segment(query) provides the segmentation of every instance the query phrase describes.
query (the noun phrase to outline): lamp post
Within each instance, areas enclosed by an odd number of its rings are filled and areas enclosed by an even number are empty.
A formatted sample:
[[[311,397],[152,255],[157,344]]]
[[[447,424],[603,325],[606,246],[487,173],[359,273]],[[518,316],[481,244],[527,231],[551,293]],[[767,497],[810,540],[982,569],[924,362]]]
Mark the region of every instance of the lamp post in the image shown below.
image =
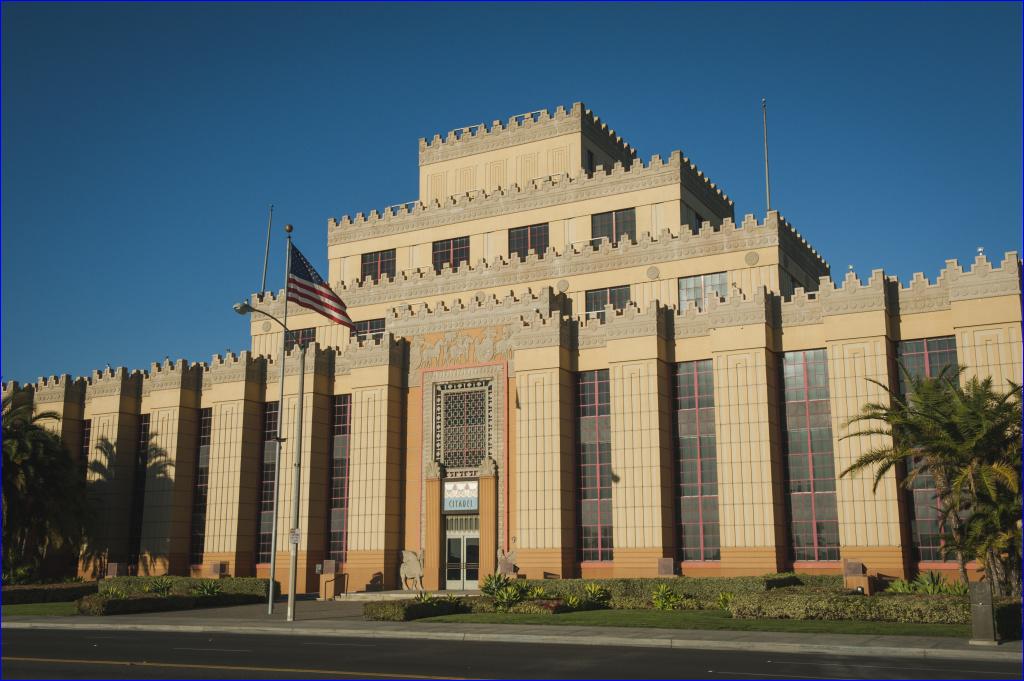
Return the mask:
[[[268,615],[273,615],[275,590],[277,541],[277,529],[281,450],[285,439],[283,435],[285,361],[287,336],[289,332],[286,324],[288,309],[287,287],[291,260],[291,241],[290,234],[294,228],[289,224],[283,229],[288,234],[286,252],[284,307],[284,322],[268,313],[255,309],[246,301],[236,303],[233,308],[237,314],[244,315],[258,311],[276,322],[283,328],[280,353],[280,364],[278,418],[274,459],[274,490],[272,508],[270,571],[270,581],[268,589]]]

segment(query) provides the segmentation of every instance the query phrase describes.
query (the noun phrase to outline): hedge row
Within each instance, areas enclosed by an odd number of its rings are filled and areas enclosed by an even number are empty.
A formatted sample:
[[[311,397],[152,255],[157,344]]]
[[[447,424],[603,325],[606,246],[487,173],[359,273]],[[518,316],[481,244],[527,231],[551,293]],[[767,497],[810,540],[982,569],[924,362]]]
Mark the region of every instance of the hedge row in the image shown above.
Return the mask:
[[[662,585],[666,585],[683,598],[684,603],[700,608],[716,608],[720,593],[728,593],[737,596],[743,594],[758,594],[789,587],[838,592],[842,590],[842,577],[833,575],[808,575],[792,573],[779,573],[760,576],[728,577],[685,577],[606,579],[525,580],[528,588],[537,587],[543,588],[550,596],[563,599],[571,594],[585,599],[585,585],[596,584],[607,590],[610,596],[609,606],[618,609],[637,609],[651,607],[651,597],[654,591]]]
[[[880,594],[871,596],[813,593],[776,592],[770,593],[736,595],[729,607],[730,614],[737,619],[848,620],[917,623],[971,624],[969,600],[963,596],[932,595]]]
[[[998,599],[994,605],[997,634],[1001,640],[1020,640],[1022,636],[1022,613],[1021,600],[1007,599]]]
[[[407,621],[429,617],[460,613],[471,612],[466,599],[459,599],[438,599],[428,602],[424,602],[410,599],[406,600],[392,600],[368,602],[364,604],[363,613],[364,618],[369,620],[392,621]]]
[[[2,593],[2,601],[4,605],[55,602],[70,602],[97,592],[97,582],[80,583],[65,583],[34,585],[21,585],[3,586]]]
[[[181,610],[249,604],[262,602],[264,597],[257,594],[239,593],[225,593],[209,596],[173,595],[163,597],[138,595],[125,598],[113,598],[101,593],[86,596],[78,601],[78,612],[83,615],[110,615]]]
[[[217,582],[224,594],[247,594],[260,596],[264,598],[268,597],[268,586],[269,580],[260,578],[246,577],[224,577],[216,579],[207,579],[176,576],[126,576],[112,578],[103,580],[100,585],[101,592],[111,589],[116,589],[127,595],[147,594],[149,585],[156,580],[167,580],[171,582],[171,594],[187,596],[191,594],[195,586],[204,582]],[[276,588],[276,593],[280,593],[280,584],[275,582]]]

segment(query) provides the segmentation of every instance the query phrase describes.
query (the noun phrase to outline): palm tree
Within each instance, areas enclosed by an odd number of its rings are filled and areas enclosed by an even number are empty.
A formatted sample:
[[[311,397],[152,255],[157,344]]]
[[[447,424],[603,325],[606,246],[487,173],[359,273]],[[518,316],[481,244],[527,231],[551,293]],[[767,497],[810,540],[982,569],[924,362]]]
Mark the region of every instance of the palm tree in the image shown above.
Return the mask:
[[[43,426],[42,422],[59,420],[59,415],[54,412],[33,413],[33,404],[20,390],[4,397],[2,406],[3,468],[2,514],[3,526],[3,571],[6,580],[18,575],[33,576],[37,575],[47,556],[65,547],[76,548],[83,534],[83,520],[88,517],[84,483],[75,462],[57,434]]]
[[[1019,573],[1020,556],[1012,537],[1015,523],[1005,524],[1015,498],[1018,510],[1020,502],[1021,422],[1020,386],[1012,384],[1006,392],[995,391],[991,379],[969,379],[963,386],[945,371],[935,378],[913,376],[904,370],[908,390],[905,396],[875,381],[890,394],[890,404],[868,403],[849,424],[866,423],[867,427],[847,435],[843,439],[865,435],[884,436],[886,444],[870,449],[840,475],[844,476],[866,469],[874,469],[874,489],[890,470],[906,464],[907,473],[901,484],[908,488],[919,475],[930,475],[934,482],[946,535],[943,550],[956,555],[962,580],[967,581],[967,562],[975,557],[982,561],[992,582],[1006,587],[1005,573]],[[1008,532],[1003,541],[994,539]]]

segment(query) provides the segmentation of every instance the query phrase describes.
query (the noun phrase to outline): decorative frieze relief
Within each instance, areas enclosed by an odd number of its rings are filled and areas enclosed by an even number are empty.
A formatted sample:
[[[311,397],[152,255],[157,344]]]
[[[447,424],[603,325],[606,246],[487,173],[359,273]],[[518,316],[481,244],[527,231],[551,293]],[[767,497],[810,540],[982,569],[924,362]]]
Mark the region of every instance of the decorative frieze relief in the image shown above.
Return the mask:
[[[182,390],[197,391],[201,389],[203,371],[199,365],[188,363],[184,358],[172,363],[169,359],[165,359],[163,363],[152,363],[143,381],[142,393],[145,397],[154,391],[169,390]]]
[[[34,385],[33,403],[81,402],[84,398],[86,382],[83,378],[72,379],[69,374],[63,374],[59,376],[40,377]]]
[[[209,365],[203,365],[204,372],[203,383],[212,385],[237,382],[251,382],[264,383],[267,359],[261,356],[253,356],[249,351],[243,351],[237,355],[230,353],[224,356],[214,355]]]
[[[334,349],[335,354],[333,368],[334,375],[346,375],[357,369],[381,366],[401,366],[405,360],[405,349],[407,344],[404,340],[398,339],[392,332],[386,332],[377,342],[372,339],[359,343],[353,338],[349,345]]]
[[[107,369],[94,371],[88,379],[87,394],[89,398],[123,395],[137,398],[141,396],[141,392],[143,373],[139,370],[133,370],[129,372],[125,367],[119,367],[112,369],[108,367]]]

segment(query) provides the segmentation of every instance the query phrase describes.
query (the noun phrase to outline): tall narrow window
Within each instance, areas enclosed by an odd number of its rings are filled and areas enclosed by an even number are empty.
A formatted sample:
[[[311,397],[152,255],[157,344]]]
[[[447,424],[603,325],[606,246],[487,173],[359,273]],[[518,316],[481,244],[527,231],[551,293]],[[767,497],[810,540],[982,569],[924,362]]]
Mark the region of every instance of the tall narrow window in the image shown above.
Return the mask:
[[[912,540],[920,561],[942,561],[942,528],[940,506],[933,476],[925,471],[917,475],[911,484],[912,504],[910,518]],[[910,375],[918,378],[939,376],[944,371],[954,381],[958,367],[955,337],[947,336],[897,342],[897,359]],[[908,388],[906,376],[899,371],[899,391],[905,398]],[[908,466],[912,470],[918,466],[918,462],[911,462]]]
[[[150,450],[150,414],[141,414],[139,419],[136,448],[135,467],[129,526],[129,542],[127,563],[129,571],[136,571],[140,560],[141,538],[145,501],[146,481]]]
[[[360,342],[364,342],[369,339],[375,341],[379,341],[385,332],[385,318],[379,318],[377,319],[363,320],[354,322],[356,339]]]
[[[608,239],[612,245],[617,245],[621,239],[626,238],[635,243],[636,237],[636,229],[635,208],[620,210],[592,215],[592,234],[591,245],[596,248],[600,246],[601,239]]]
[[[720,559],[716,441],[712,359],[677,363],[675,381],[675,400],[677,431],[677,448],[679,495],[680,542],[683,561],[711,561]]]
[[[351,394],[332,396],[332,440],[331,467],[329,480],[328,535],[327,558],[344,564],[347,557],[347,527],[349,460],[349,444],[351,425]]]
[[[585,166],[587,174],[592,175],[595,171],[596,167],[595,162],[595,157],[593,151],[588,149],[585,155]]]
[[[395,277],[396,269],[396,249],[389,249],[380,251],[362,254],[361,259],[361,278],[364,280],[369,279],[375,282],[379,281],[383,276],[392,279]]]
[[[203,563],[205,548],[205,530],[209,480],[209,464],[212,429],[212,408],[201,408],[199,416],[199,433],[193,487],[193,494],[190,536],[189,563],[197,566]]]
[[[278,401],[264,403],[262,463],[258,491],[258,507],[256,563],[270,563],[271,551],[276,548],[271,546],[273,523],[273,505],[275,478],[274,462],[278,444],[277,439],[278,420],[280,416]]]
[[[581,561],[611,561],[613,557],[610,410],[609,373],[607,369],[581,372],[577,375],[577,456],[579,476],[578,512],[579,532],[579,557]]]
[[[679,278],[678,282],[679,296],[679,310],[685,310],[689,303],[693,303],[699,309],[706,309],[708,302],[713,299],[720,301],[728,295],[728,281],[726,272],[715,273]]]
[[[783,363],[784,401],[787,453],[786,458],[791,537],[794,559],[798,561],[833,561],[839,559],[838,521],[835,491],[835,476],[828,379],[827,355],[824,349],[785,353]]]
[[[79,459],[80,471],[82,478],[87,478],[89,459],[91,435],[91,419],[86,419],[82,421],[82,432],[79,453]]]
[[[315,328],[304,328],[302,329],[291,330],[286,332],[285,341],[286,351],[291,351],[295,346],[304,347],[308,347],[315,342]]]
[[[586,318],[597,318],[604,321],[605,317],[605,309],[606,305],[612,305],[615,310],[623,310],[630,301],[630,289],[629,285],[590,290],[585,293]]]
[[[541,258],[549,245],[549,231],[547,223],[508,229],[508,241],[509,257],[524,260],[532,250]]]
[[[432,243],[432,258],[433,266],[436,272],[441,272],[445,264],[449,265],[450,269],[456,270],[460,264],[469,261],[469,236],[455,238],[436,241]]]

